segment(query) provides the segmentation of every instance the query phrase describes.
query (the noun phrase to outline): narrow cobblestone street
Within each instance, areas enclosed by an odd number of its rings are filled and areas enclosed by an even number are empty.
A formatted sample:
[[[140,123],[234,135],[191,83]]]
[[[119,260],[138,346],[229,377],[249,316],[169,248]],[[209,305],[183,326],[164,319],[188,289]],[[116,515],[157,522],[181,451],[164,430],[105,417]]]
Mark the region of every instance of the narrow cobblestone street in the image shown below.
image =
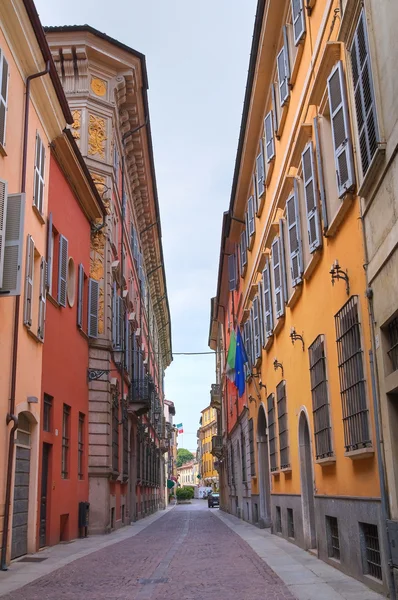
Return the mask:
[[[285,600],[294,598],[279,578],[238,535],[233,532],[209,510],[204,502],[196,502],[191,505],[179,506],[154,523],[135,537],[122,541],[84,557],[34,582],[3,597],[7,600],[73,600],[160,600],[166,598],[184,600],[229,600],[233,598],[240,600],[253,600],[259,598],[267,600]]]

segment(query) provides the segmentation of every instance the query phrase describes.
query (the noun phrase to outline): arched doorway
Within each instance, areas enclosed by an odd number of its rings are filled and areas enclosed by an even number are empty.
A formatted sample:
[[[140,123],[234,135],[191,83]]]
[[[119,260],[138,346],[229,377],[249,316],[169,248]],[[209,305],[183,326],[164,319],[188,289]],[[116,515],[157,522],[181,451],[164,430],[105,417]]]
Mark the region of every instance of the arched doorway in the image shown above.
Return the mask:
[[[258,463],[259,477],[260,505],[260,517],[259,522],[262,527],[270,527],[272,522],[271,517],[270,486],[270,476],[269,457],[267,433],[267,425],[265,411],[263,406],[260,406],[258,415],[257,428]]]
[[[304,542],[306,549],[312,548],[316,548],[315,506],[314,499],[314,483],[312,463],[312,455],[310,437],[310,432],[306,413],[303,410],[300,415],[299,426],[299,440],[300,462],[301,491],[303,520]]]

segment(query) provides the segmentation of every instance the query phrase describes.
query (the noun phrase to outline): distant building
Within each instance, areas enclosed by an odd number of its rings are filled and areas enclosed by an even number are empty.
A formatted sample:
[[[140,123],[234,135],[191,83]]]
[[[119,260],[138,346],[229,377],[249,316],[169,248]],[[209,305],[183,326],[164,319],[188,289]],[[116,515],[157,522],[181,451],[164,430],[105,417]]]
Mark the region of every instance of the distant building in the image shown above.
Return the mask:
[[[185,463],[180,467],[177,468],[178,478],[178,483],[182,486],[197,486],[199,481],[197,476],[199,472],[199,465],[196,459]]]
[[[198,431],[198,454],[199,452],[198,460],[200,463],[200,485],[210,487],[210,486],[218,488],[219,478],[215,465],[216,460],[212,453],[212,437],[216,435],[217,431],[217,411],[210,406],[209,406],[201,411],[202,415],[200,421],[200,428]]]

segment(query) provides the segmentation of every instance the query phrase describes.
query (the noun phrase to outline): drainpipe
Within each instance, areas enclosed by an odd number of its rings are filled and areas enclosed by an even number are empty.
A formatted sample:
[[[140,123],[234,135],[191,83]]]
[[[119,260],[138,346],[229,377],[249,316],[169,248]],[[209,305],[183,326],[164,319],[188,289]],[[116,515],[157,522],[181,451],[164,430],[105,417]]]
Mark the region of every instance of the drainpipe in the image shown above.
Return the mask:
[[[15,432],[18,427],[18,418],[15,412],[15,405],[18,347],[19,320],[20,314],[20,295],[17,295],[15,300],[14,315],[14,328],[12,350],[12,361],[11,382],[9,412],[6,417],[6,424],[13,423],[9,436],[9,444],[6,483],[5,506],[3,532],[1,550],[1,560],[0,569],[4,571],[8,570],[7,563],[7,550],[10,510],[13,458],[14,460],[14,438]],[[45,70],[34,74],[27,77],[26,84],[24,126],[22,162],[21,183],[21,193],[25,193],[26,189],[27,154],[30,99],[30,84],[33,79],[39,78],[49,73],[51,63],[47,61]]]

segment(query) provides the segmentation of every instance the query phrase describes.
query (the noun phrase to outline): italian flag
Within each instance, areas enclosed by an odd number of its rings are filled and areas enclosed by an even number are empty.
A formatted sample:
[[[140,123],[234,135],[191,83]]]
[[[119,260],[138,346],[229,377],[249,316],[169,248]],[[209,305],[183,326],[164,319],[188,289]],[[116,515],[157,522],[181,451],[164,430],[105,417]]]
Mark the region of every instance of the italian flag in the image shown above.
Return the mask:
[[[179,435],[181,433],[183,433],[183,424],[181,423],[179,424],[176,425]]]
[[[230,336],[230,341],[228,353],[227,357],[226,374],[228,378],[235,384],[235,377],[236,373],[235,369],[236,357],[236,337],[235,332],[233,329]]]

